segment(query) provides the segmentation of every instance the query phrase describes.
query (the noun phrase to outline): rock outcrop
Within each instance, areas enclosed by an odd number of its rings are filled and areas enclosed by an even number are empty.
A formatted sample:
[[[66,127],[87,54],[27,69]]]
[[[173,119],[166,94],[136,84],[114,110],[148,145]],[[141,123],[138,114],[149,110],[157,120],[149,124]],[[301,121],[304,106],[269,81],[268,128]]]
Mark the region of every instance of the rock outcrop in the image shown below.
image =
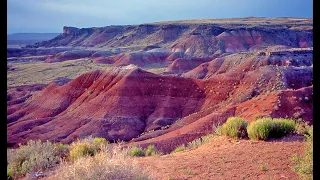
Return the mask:
[[[278,45],[282,45],[301,48],[313,46],[312,19],[282,18],[273,19],[263,18],[240,18],[238,19],[230,19],[198,21],[182,21],[166,22],[136,25],[116,26],[110,26],[98,28],[86,28],[64,27],[62,34],[53,39],[35,44],[34,47],[55,47],[59,46],[80,47],[78,46],[86,47],[113,48],[117,47],[136,48],[142,50],[146,47],[153,46],[167,48],[174,52],[181,52],[189,56],[209,56],[214,54],[229,53],[233,53],[241,51],[258,50],[267,46]]]

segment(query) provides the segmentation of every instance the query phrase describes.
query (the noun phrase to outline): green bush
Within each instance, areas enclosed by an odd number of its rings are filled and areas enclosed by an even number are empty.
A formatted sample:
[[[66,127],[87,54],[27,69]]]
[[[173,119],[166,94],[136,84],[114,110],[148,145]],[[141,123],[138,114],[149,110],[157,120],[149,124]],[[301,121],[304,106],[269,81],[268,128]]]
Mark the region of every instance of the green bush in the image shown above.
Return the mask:
[[[184,144],[174,149],[171,153],[175,153],[186,150],[187,149],[188,149]]]
[[[56,152],[54,148],[54,144],[48,141],[44,142],[42,142],[39,140],[37,141],[29,140],[26,145],[19,145],[19,148],[15,149],[9,149],[8,152],[7,158],[8,164],[8,168],[12,170],[15,175],[15,173],[20,174],[25,174],[29,172],[34,172],[42,170],[48,169],[55,166],[60,162],[60,158]]]
[[[282,137],[286,135],[294,132],[295,130],[295,121],[291,119],[278,118],[274,118],[273,120],[274,124],[274,131],[272,131],[271,136],[271,137],[276,138]]]
[[[247,128],[247,130],[249,138],[257,140],[266,140],[270,138],[278,138],[286,135],[295,131],[295,124],[293,120],[289,119],[285,119],[281,118],[277,119],[267,118],[262,118],[264,119],[259,119],[253,122],[251,122]]]
[[[229,117],[226,122],[226,124],[225,122],[221,128],[221,132],[224,136],[225,135],[238,139],[239,138],[246,137],[247,135],[247,133],[246,128],[248,124],[245,119],[238,117]]]
[[[95,150],[98,151],[105,147],[108,143],[108,141],[104,138],[99,138],[97,137],[93,139],[93,145]]]
[[[144,150],[138,147],[133,147],[129,150],[129,154],[132,156],[139,156],[137,157],[145,156],[145,154]]]
[[[7,178],[8,180],[12,180],[13,178],[13,176],[14,174],[12,169],[7,169]]]
[[[248,135],[250,139],[263,140],[264,140],[268,139],[273,128],[273,123],[271,118],[267,118],[263,119],[258,119],[255,121],[250,123],[248,127],[247,128]]]
[[[94,149],[90,144],[89,142],[84,142],[79,141],[72,143],[70,146],[70,150],[69,155],[71,160],[76,160],[81,157],[88,156],[93,156],[94,154]]]
[[[298,173],[301,179],[312,179],[313,175],[313,127],[311,126],[308,131],[308,135],[304,135],[307,137],[306,150],[305,154],[304,154],[301,156],[300,157],[295,154],[292,158],[291,160],[295,162],[297,165],[292,168],[293,170],[294,171]]]
[[[146,150],[146,151],[145,155],[148,156],[155,156],[159,154],[158,150],[156,149],[154,145],[149,145]]]

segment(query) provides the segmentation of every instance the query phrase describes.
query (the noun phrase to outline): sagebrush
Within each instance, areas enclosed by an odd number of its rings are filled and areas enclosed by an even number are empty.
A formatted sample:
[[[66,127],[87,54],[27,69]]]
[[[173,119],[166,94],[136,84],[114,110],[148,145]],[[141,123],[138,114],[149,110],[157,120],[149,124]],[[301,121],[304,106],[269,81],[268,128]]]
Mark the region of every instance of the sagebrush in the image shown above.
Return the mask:
[[[107,146],[109,142],[104,138],[101,137],[97,137],[93,139],[93,144],[95,151],[98,151],[103,149],[104,147],[105,149],[106,144]]]
[[[51,179],[64,180],[66,179],[71,180],[76,180],[80,179],[91,180],[91,179],[98,180],[104,180],[111,179],[109,180],[118,179],[137,179],[141,180],[148,179],[148,176],[144,170],[137,164],[135,160],[128,155],[127,151],[124,151],[117,147],[107,151],[102,151],[98,153],[91,157],[80,157],[77,161],[71,162],[63,162],[59,168],[58,167],[56,175]]]
[[[71,159],[72,160],[76,160],[80,158],[81,157],[89,156],[93,156],[94,154],[94,149],[90,144],[89,142],[85,142],[77,141],[78,142],[74,142],[70,145],[70,149],[69,156]]]
[[[43,171],[44,170],[51,168],[55,166],[60,162],[60,158],[58,153],[55,148],[54,144],[48,141],[44,142],[43,142],[39,140],[35,141],[33,140],[29,140],[26,145],[19,145],[19,148],[15,149],[9,149],[7,152],[7,161],[8,163],[7,168],[11,170],[13,174],[25,174],[29,172]]]

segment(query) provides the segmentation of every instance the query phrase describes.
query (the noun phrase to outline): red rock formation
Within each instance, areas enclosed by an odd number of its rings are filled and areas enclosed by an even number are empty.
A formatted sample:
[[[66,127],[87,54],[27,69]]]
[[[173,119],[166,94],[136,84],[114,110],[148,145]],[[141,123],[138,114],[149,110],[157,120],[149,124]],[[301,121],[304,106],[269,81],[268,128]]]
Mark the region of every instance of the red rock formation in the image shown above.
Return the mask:
[[[90,57],[94,52],[95,51],[83,50],[75,50],[71,51],[67,51],[58,53],[54,55],[49,56],[44,62],[50,63],[57,62],[61,62],[67,60],[72,60],[86,57]]]
[[[174,52],[181,52],[189,56],[196,56],[200,57],[227,52],[233,53],[235,52],[259,49],[266,46],[279,45],[283,45],[293,47],[309,47],[313,46],[312,41],[313,36],[312,31],[312,19],[282,18],[275,19],[261,18],[254,18],[250,19],[246,18],[240,19],[207,20],[204,22],[200,21],[185,21],[167,22],[127,26],[110,26],[98,28],[84,28],[64,27],[62,34],[51,40],[38,43],[33,47],[46,47],[69,46],[74,47],[78,46],[87,47],[102,47],[106,48],[123,47],[128,47],[137,48],[141,50],[148,46],[156,45],[157,47],[170,48]]]
[[[114,62],[113,58],[109,57],[98,57],[93,60],[94,63],[105,64],[113,64]]]
[[[74,46],[105,48],[105,51],[82,50],[76,49],[60,50],[55,53],[48,51],[30,50],[31,54],[52,54],[45,62],[58,62],[86,57],[93,57],[95,63],[113,64],[120,67],[86,73],[71,81],[67,80],[52,83],[42,90],[35,93],[29,93],[26,89],[21,92],[13,89],[8,90],[7,124],[8,146],[13,146],[31,139],[58,141],[69,143],[80,137],[85,137],[90,135],[104,137],[111,141],[124,140],[145,147],[152,142],[162,151],[167,152],[179,145],[211,132],[214,124],[223,123],[229,116],[241,116],[251,121],[258,115],[265,116],[302,118],[312,124],[313,79],[312,54],[300,54],[290,55],[238,51],[251,51],[259,49],[273,50],[312,46],[312,26],[310,30],[310,20],[295,20],[288,18],[281,18],[261,27],[261,19],[251,18],[231,20],[227,23],[220,20],[203,22],[183,21],[173,24],[168,22],[130,26],[110,26],[102,28],[76,28],[64,27],[64,33],[53,39],[36,45],[41,47]],[[144,71],[132,64],[142,67],[153,63],[168,65],[167,73],[183,76],[161,76]],[[24,56],[27,50],[9,50],[10,56]],[[278,45],[271,48],[265,45]]]
[[[166,72],[169,73],[178,74],[186,72],[191,70],[196,67],[205,62],[207,62],[213,59],[213,58],[208,57],[206,58],[179,58],[175,59],[167,69]]]
[[[138,69],[121,69],[117,69],[107,70],[103,72],[97,71],[85,74],[74,80],[62,86],[58,86],[51,84],[36,96],[34,96],[32,101],[24,105],[21,109],[8,116],[8,137],[8,143],[17,143],[35,137],[42,139],[59,140],[63,140],[63,142],[70,142],[78,137],[92,134],[106,137],[110,140],[130,140],[146,130],[159,128],[172,123],[177,119],[187,115],[198,109],[201,103],[197,101],[202,98],[202,91],[192,91],[197,85],[193,80],[179,78],[158,76]],[[185,105],[179,103],[184,99],[188,99]],[[26,126],[31,130],[26,134]]]
[[[12,145],[32,139],[39,138],[43,140],[61,141],[68,144],[79,137],[84,137],[89,135],[106,137],[110,141],[115,141],[119,139],[127,141],[139,137],[137,140],[160,135],[166,131],[161,128],[172,125],[168,130],[176,130],[182,134],[173,138],[181,138],[185,140],[189,140],[210,131],[213,122],[225,121],[228,116],[238,115],[237,104],[243,103],[261,94],[268,94],[275,90],[289,88],[288,83],[300,74],[304,74],[304,80],[296,84],[296,88],[308,86],[307,82],[312,80],[312,71],[304,70],[296,71],[296,68],[281,70],[274,66],[266,66],[251,70],[246,68],[251,67],[252,59],[244,62],[242,66],[246,71],[237,70],[233,72],[228,69],[206,80],[201,80],[157,75],[143,71],[138,68],[130,66],[87,73],[64,85],[58,86],[53,83],[36,95],[29,101],[20,106],[19,109],[8,115],[8,144]],[[300,116],[310,121],[311,104],[303,106],[304,110]],[[270,115],[277,116],[284,115],[277,112],[270,111]],[[282,111],[280,107],[287,108],[291,105],[287,102],[286,106],[279,107],[280,111],[288,113],[286,109]],[[189,124],[194,124],[192,129],[182,130]],[[304,95],[311,99],[309,91]],[[292,105],[302,107],[299,103]],[[287,115],[294,116],[295,112]],[[298,108],[293,107],[296,112]],[[156,130],[154,134],[150,131]]]

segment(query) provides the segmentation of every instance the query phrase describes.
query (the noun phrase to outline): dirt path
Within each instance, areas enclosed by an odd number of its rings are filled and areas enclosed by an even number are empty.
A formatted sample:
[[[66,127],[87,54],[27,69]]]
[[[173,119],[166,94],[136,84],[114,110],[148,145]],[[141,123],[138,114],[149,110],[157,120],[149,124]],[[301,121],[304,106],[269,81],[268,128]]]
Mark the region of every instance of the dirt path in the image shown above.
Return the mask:
[[[240,179],[288,179],[293,180],[298,178],[297,174],[296,174],[289,168],[295,164],[290,161],[290,157],[295,153],[299,154],[303,153],[304,144],[302,136],[289,136],[276,141],[271,141],[265,142],[261,141],[241,140],[238,141],[230,139],[226,137],[216,137],[210,142],[197,148],[185,151],[159,157],[151,157],[139,158],[137,159],[139,164],[148,169],[152,176],[156,179]]]

